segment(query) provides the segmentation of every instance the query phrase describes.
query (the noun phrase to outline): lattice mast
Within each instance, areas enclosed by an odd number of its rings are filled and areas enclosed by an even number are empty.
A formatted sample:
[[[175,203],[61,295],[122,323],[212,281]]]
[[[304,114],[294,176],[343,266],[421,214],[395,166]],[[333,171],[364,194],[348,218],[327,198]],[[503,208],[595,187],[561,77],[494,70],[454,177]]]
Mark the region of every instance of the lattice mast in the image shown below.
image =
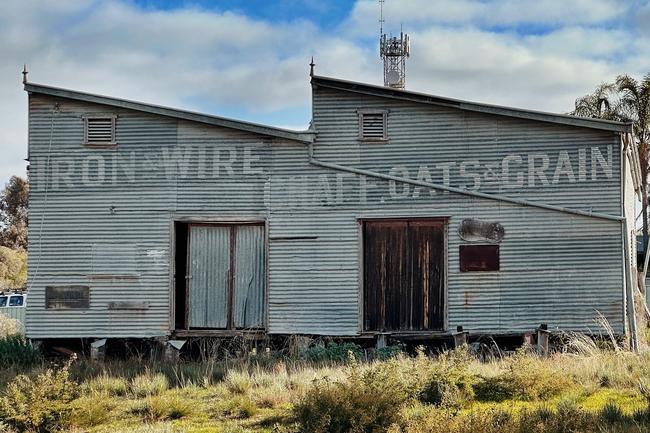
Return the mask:
[[[406,60],[410,55],[410,43],[408,35],[400,31],[399,38],[395,36],[389,36],[383,33],[383,25],[385,21],[383,15],[383,5],[386,0],[379,0],[380,6],[380,54],[383,61],[384,69],[384,85],[391,88],[404,89],[406,78]]]

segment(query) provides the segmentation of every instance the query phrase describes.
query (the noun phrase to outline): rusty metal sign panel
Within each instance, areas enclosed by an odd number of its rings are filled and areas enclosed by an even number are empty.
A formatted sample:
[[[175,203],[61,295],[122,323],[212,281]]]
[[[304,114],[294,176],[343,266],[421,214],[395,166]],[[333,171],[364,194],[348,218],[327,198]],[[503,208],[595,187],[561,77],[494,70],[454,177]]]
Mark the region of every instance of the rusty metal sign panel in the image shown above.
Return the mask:
[[[60,286],[46,286],[45,291],[45,303],[47,309],[87,309],[90,305],[90,290],[89,286],[77,285],[65,285]]]
[[[499,245],[459,245],[460,271],[462,272],[481,271],[500,271],[500,262]]]

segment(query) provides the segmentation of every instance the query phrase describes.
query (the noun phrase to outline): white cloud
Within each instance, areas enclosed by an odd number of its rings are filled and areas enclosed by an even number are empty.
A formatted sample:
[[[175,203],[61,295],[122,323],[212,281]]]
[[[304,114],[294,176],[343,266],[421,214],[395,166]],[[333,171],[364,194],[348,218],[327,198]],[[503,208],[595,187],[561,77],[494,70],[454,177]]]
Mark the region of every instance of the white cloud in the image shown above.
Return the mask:
[[[381,64],[377,54],[378,6],[374,0],[360,0],[337,28],[321,28],[307,19],[273,23],[230,12],[214,12],[191,7],[164,11],[140,9],[126,0],[90,3],[80,0],[49,2],[12,0],[3,2],[0,27],[0,184],[13,173],[24,173],[27,131],[26,96],[20,85],[22,62],[29,63],[31,81],[228,116],[230,112],[255,114],[256,119],[274,115],[281,125],[306,124],[309,114],[308,58],[315,55],[317,74],[381,84]],[[607,0],[518,0],[415,0],[407,1],[387,0],[386,13],[390,25],[403,21],[412,39],[412,57],[408,62],[407,84],[410,89],[478,101],[555,111],[570,110],[573,99],[591,90],[597,84],[623,72],[639,75],[650,70],[650,32],[643,39],[639,36],[649,28],[618,2]],[[551,31],[540,35],[520,35],[514,30],[524,24],[547,25]],[[292,112],[304,110],[302,119],[280,118],[275,114],[284,110]],[[638,11],[638,16],[650,14],[650,2]],[[492,27],[502,27],[498,33]]]
[[[394,30],[399,28],[399,23],[408,23],[407,29],[411,30],[429,27],[433,24],[469,25],[477,27],[508,26],[527,24],[554,26],[586,24],[595,24],[619,18],[629,9],[624,2],[613,0],[443,0],[387,0],[384,4],[384,17],[387,23],[387,28]],[[376,0],[361,0],[356,3],[350,17],[350,30],[356,34],[375,35],[378,31],[379,6]]]
[[[434,29],[421,33],[413,34],[412,59],[408,76],[409,86],[440,95],[498,104],[552,111],[565,111],[570,109],[574,98],[587,91],[602,80],[611,76],[610,69],[606,63],[587,59],[551,54],[541,55],[535,48],[511,35],[496,35],[473,29],[456,30],[444,29]]]

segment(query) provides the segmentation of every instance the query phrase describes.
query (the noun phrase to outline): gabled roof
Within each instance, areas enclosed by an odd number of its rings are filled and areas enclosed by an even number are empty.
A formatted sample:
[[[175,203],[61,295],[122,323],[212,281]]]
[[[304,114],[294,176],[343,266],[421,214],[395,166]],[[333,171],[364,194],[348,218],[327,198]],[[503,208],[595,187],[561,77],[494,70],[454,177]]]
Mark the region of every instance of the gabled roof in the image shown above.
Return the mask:
[[[320,76],[312,76],[312,84],[318,86],[339,90],[381,97],[455,108],[463,110],[520,118],[587,128],[620,132],[632,132],[632,123],[626,123],[558,114],[472,102],[386,87]]]
[[[161,106],[88,93],[26,82],[24,88],[26,92],[46,95],[111,106],[192,121],[254,133],[306,143],[314,142],[314,133],[309,131],[295,131],[221,117]]]

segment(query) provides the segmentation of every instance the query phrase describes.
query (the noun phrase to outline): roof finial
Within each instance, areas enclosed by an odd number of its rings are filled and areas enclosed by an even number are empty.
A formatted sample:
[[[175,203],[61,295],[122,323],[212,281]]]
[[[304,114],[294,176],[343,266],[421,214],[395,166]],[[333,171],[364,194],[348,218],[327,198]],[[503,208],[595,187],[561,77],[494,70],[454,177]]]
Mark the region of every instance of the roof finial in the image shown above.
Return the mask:
[[[23,84],[27,84],[28,80],[28,72],[26,64],[24,64],[24,67],[22,72],[23,78],[22,82]]]
[[[314,75],[314,68],[315,64],[313,56],[312,56],[310,64],[309,63],[310,69],[310,77],[313,77]]]

